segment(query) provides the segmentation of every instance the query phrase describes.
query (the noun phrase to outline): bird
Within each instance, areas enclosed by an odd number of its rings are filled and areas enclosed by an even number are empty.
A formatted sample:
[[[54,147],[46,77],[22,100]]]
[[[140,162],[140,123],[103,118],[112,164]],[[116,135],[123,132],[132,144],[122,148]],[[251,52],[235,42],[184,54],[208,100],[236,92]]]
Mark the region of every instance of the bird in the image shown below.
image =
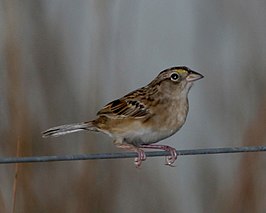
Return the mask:
[[[173,135],[183,126],[186,120],[189,108],[188,98],[188,94],[194,82],[204,77],[202,74],[192,70],[186,66],[175,66],[161,71],[155,79],[145,86],[131,92],[124,96],[109,103],[99,110],[95,119],[85,122],[70,124],[53,127],[41,133],[43,137],[54,137],[84,130],[89,131],[101,132],[113,138],[113,143],[119,148],[136,152],[137,156],[134,161],[136,167],[140,167],[141,163],[146,160],[146,155],[144,149],[157,149],[167,151],[171,154],[166,157],[166,165],[172,166],[176,160],[178,155],[176,149],[167,145],[162,145],[154,144]]]

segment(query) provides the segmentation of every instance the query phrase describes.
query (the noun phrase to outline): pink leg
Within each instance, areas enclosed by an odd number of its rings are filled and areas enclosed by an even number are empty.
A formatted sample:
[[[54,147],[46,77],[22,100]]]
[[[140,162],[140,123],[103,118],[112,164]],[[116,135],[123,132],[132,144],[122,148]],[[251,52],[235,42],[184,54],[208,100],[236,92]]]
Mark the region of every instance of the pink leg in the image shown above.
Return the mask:
[[[134,162],[137,168],[139,168],[141,165],[143,160],[144,161],[146,160],[146,156],[145,152],[141,149],[132,145],[128,144],[116,144],[117,147],[120,148],[128,150],[137,152],[138,156],[139,157],[135,158]]]
[[[141,145],[138,147],[143,148],[156,149],[160,149],[170,152],[171,156],[166,156],[166,165],[170,166],[174,166],[172,165],[176,160],[178,155],[176,151],[176,149],[166,145],[155,145],[149,144],[151,145]]]

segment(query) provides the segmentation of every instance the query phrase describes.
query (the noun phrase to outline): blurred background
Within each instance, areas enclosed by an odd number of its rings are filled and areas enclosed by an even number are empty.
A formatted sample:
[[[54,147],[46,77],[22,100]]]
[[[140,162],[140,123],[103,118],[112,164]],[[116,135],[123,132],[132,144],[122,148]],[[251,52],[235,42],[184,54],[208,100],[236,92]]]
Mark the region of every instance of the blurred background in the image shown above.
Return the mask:
[[[202,74],[206,77],[196,83],[189,94],[190,110],[186,123],[179,133],[161,142],[182,149],[262,145],[266,144],[266,12],[266,2],[259,0],[248,1],[238,0],[185,0],[173,1],[147,0],[143,1],[121,0],[53,0],[0,0],[0,156],[28,156],[115,152],[120,151],[111,143],[112,139],[104,135],[93,133],[79,133],[57,138],[42,139],[41,131],[53,126],[93,119],[98,110],[107,103],[131,91],[148,83],[162,70],[172,66],[185,65]],[[179,157],[174,168],[164,166],[164,158],[150,158],[145,161],[140,169],[136,169],[131,159],[0,165],[0,212],[14,212],[18,213],[55,212],[113,212],[117,213],[154,212],[200,212],[265,212],[266,182],[266,153],[246,153]]]

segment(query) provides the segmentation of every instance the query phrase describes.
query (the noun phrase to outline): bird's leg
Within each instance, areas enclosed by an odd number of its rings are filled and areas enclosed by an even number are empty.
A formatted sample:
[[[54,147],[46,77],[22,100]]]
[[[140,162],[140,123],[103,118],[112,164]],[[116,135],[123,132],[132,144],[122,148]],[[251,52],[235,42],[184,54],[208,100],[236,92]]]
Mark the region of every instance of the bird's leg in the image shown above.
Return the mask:
[[[141,149],[133,145],[124,143],[119,143],[116,141],[114,141],[114,144],[119,148],[128,150],[137,152],[138,156],[138,157],[135,158],[134,162],[137,168],[139,168],[141,165],[142,161],[146,160],[146,156],[145,152]]]
[[[171,156],[166,156],[166,165],[171,166],[173,166],[173,164],[176,160],[178,155],[176,149],[172,147],[165,145],[156,145],[150,144],[148,145],[141,145],[138,147],[143,148],[156,149],[160,149],[170,152]]]

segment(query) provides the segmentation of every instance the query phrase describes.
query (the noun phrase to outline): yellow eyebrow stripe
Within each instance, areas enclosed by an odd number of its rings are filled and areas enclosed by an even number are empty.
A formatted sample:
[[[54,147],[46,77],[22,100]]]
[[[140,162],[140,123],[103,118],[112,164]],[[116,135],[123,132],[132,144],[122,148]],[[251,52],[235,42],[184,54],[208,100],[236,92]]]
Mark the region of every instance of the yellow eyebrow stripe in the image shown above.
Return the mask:
[[[187,72],[188,71],[181,69],[175,70],[176,73],[182,74],[186,74]]]

